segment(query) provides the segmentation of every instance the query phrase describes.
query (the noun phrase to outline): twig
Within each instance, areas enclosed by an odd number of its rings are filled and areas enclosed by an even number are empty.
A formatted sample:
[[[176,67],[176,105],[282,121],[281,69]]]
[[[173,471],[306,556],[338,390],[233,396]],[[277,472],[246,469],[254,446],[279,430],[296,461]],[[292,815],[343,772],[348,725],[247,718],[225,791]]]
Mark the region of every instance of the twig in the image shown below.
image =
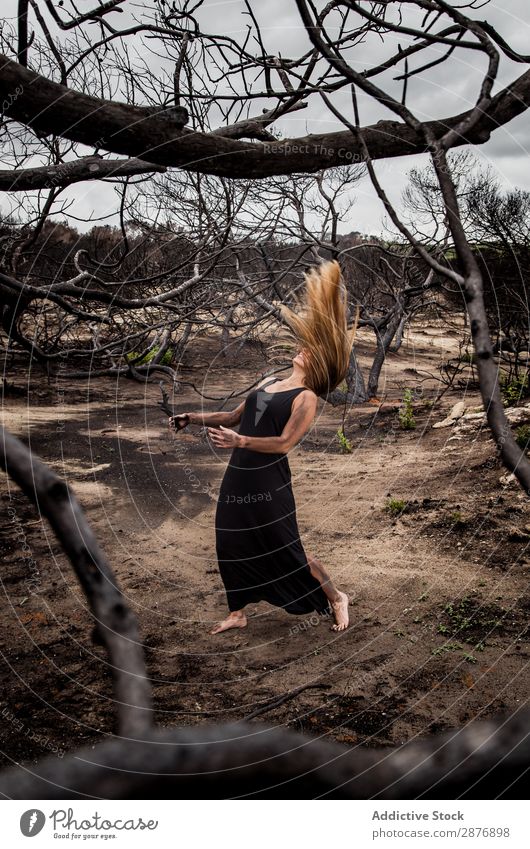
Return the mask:
[[[276,698],[263,705],[244,717],[244,721],[248,721],[271,710],[296,697],[304,691],[308,689],[330,689],[332,685],[320,683],[303,685],[292,691]]]

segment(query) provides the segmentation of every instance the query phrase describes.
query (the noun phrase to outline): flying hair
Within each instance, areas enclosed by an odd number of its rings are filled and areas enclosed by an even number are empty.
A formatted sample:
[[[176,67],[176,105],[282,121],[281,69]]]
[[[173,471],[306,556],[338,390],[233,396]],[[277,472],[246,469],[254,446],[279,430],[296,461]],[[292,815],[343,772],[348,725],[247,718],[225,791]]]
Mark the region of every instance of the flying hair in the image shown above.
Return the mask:
[[[328,394],[334,390],[346,376],[359,318],[359,305],[357,309],[353,328],[348,328],[348,316],[346,292],[342,279],[340,264],[335,260],[325,262],[305,273],[305,285],[295,310],[282,304],[279,309],[297,342],[306,352],[305,384],[319,396]]]

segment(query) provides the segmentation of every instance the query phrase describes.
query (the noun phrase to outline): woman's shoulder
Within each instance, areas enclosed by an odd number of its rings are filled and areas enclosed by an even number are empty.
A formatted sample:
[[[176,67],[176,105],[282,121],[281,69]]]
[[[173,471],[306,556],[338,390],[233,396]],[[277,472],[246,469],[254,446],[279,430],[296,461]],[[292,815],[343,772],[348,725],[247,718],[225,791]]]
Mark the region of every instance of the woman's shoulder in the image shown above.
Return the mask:
[[[318,396],[314,391],[309,388],[303,388],[298,394],[294,400],[300,403],[307,403],[316,404],[318,401]]]
[[[314,391],[308,387],[310,386],[303,386],[302,391],[301,390],[300,395],[305,395],[307,399],[308,398],[318,398],[318,395]]]

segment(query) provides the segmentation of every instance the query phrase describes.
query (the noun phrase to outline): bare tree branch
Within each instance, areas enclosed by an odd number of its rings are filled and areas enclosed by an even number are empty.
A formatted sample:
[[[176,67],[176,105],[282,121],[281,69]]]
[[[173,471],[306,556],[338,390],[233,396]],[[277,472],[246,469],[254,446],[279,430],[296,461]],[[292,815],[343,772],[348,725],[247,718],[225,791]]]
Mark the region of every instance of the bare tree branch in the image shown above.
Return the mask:
[[[183,107],[165,110],[153,107],[139,107],[95,98],[54,83],[0,54],[0,101],[4,100],[4,113],[41,134],[55,134],[68,139],[166,166],[180,167],[199,172],[236,177],[256,178],[302,171],[312,172],[343,164],[362,161],[362,154],[354,138],[346,131],[283,140],[271,145],[239,141],[211,133],[194,132],[183,127],[186,118]],[[465,137],[456,138],[453,144],[481,144],[487,141],[494,130],[526,111],[530,103],[530,72],[529,70],[495,96]],[[373,160],[426,152],[427,147],[424,135],[409,126],[393,121],[381,121],[362,130]],[[463,125],[470,111],[420,125],[436,137],[443,136],[449,130]]]
[[[466,726],[392,748],[350,748],[285,729],[247,722],[151,730],[141,742],[107,741],[96,747],[87,747],[61,759],[49,757],[30,770],[17,767],[0,773],[0,796],[12,799],[59,799],[63,798],[142,799],[231,798],[257,796],[261,798],[438,799],[469,798],[473,799],[520,798],[530,762],[530,713],[528,709],[486,721],[475,721]]]
[[[74,494],[65,482],[43,463],[19,440],[0,427],[0,465],[48,520],[70,560],[89,604],[96,623],[96,639],[104,644],[108,652],[114,684],[120,734],[129,737],[141,736],[152,724],[151,694],[135,617],[128,608],[111,569]]]
[[[107,160],[99,156],[87,156],[72,161],[68,161],[52,166],[42,166],[17,170],[0,170],[0,190],[11,192],[32,190],[67,186],[81,181],[123,177],[147,174],[166,171],[165,167],[133,158],[121,160]]]

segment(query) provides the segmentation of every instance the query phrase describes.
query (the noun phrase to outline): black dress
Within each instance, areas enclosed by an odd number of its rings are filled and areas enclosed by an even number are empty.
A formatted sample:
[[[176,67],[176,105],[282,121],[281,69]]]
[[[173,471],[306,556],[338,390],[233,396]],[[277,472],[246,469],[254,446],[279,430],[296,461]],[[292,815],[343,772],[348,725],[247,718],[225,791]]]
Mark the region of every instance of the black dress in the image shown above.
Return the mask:
[[[261,452],[235,447],[232,453],[220,487],[215,520],[217,557],[230,611],[242,609],[246,605],[264,600],[293,614],[304,614],[316,611],[321,614],[332,612],[329,602],[318,580],[311,575],[306,555],[299,536],[289,463],[286,454]],[[291,414],[292,401],[304,387],[269,393],[263,389],[280,378],[274,378],[248,395],[239,427],[239,434],[259,437],[280,436]]]

